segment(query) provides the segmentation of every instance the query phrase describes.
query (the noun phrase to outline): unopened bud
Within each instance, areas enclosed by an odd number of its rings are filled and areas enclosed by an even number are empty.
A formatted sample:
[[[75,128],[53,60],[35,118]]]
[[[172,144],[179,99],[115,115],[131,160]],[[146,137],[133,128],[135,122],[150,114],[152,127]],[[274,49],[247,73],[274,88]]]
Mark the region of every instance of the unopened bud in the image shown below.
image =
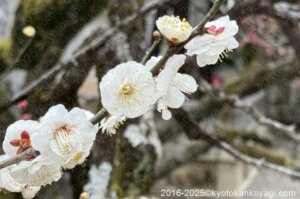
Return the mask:
[[[154,39],[156,40],[160,40],[161,38],[161,33],[158,31],[154,31],[153,34]]]
[[[22,31],[24,35],[26,35],[28,37],[33,37],[36,33],[36,31],[34,27],[32,26],[27,26],[25,27],[24,27]]]
[[[85,192],[81,193],[81,194],[79,198],[80,199],[89,199],[90,197],[89,193],[88,192]]]

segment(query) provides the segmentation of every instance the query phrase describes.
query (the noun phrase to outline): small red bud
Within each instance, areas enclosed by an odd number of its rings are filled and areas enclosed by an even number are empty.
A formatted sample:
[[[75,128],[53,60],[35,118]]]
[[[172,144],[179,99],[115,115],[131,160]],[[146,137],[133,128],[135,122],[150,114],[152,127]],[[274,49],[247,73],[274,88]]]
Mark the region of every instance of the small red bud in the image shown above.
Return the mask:
[[[22,131],[21,135],[21,139],[25,139],[29,140],[30,138],[30,136],[28,132],[24,130],[25,131]]]

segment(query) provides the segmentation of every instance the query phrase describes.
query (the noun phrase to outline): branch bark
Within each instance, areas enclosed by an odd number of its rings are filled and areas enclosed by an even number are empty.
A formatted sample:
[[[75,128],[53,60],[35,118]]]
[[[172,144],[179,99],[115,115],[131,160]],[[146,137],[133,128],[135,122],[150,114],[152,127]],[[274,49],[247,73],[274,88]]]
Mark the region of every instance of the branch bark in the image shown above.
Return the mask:
[[[208,94],[212,97],[218,100],[220,100],[226,102],[230,104],[234,107],[242,110],[248,113],[260,124],[268,126],[282,131],[292,140],[298,143],[300,142],[300,135],[295,132],[295,126],[289,126],[284,124],[280,122],[267,117],[262,114],[254,107],[245,103],[236,95],[229,95],[224,92],[224,91],[212,88],[212,87],[208,82],[203,79],[200,79],[200,89],[204,92]]]
[[[175,118],[178,123],[185,131],[190,139],[203,139],[212,144],[236,158],[241,161],[250,165],[260,168],[264,168],[278,172],[299,180],[300,178],[300,172],[275,164],[266,161],[262,159],[257,159],[244,154],[236,149],[232,146],[227,143],[216,138],[204,131],[197,123],[185,110],[181,109],[175,109],[177,110],[172,110],[172,112]]]
[[[68,70],[73,63],[76,63],[78,58],[84,56],[88,56],[88,52],[94,51],[102,47],[106,41],[107,41],[121,28],[129,25],[134,22],[137,18],[143,16],[152,10],[158,8],[162,6],[170,0],[156,0],[152,1],[144,6],[137,12],[121,21],[120,23],[108,30],[103,33],[103,36],[95,39],[88,45],[84,46],[75,53],[74,57],[71,58],[63,62],[57,64],[51,69],[47,71],[39,78],[31,83],[27,86],[20,92],[14,95],[10,100],[5,103],[0,105],[0,113],[4,111],[21,100],[26,98],[39,86],[43,84],[49,83],[53,78],[55,76],[60,72],[64,70]]]

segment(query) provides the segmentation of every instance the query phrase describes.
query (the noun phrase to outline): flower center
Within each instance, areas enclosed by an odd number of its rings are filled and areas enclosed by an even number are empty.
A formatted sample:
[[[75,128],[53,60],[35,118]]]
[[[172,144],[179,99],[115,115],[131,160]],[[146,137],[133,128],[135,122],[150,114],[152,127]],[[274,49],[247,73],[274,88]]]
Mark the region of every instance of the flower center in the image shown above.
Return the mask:
[[[125,97],[132,96],[135,92],[135,91],[134,87],[129,84],[124,85],[121,89],[120,92],[120,94],[123,96],[127,96]]]
[[[22,138],[18,139],[14,139],[10,141],[10,144],[15,147],[18,147],[16,154],[19,154],[32,147],[31,146],[30,136],[28,132],[28,131],[23,130],[25,131],[22,131],[20,137]]]
[[[180,28],[181,32],[182,31],[188,30],[192,28],[188,21],[185,18],[181,21],[178,15],[177,17],[172,16],[170,17],[165,17],[162,22],[164,26],[168,26],[172,28]]]
[[[66,124],[56,128],[53,132],[53,138],[56,142],[60,148],[61,150],[64,154],[68,154],[72,151],[73,147],[71,143],[70,136],[71,135],[73,134],[72,127],[71,127]]]
[[[207,28],[206,29],[207,33],[211,34],[216,36],[224,32],[225,28],[224,26],[218,28],[214,25],[212,25]]]

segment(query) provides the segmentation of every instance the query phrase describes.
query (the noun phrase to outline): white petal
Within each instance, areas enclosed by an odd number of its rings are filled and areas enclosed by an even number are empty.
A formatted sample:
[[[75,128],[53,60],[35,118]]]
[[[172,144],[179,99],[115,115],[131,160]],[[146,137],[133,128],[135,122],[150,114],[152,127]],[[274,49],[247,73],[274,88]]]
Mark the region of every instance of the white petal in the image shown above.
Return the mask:
[[[192,32],[192,28],[188,22],[183,20],[182,22],[178,17],[170,16],[162,16],[164,17],[159,17],[156,21],[156,25],[158,29],[165,38],[166,36],[166,39],[173,42],[174,43],[180,43],[186,40],[190,36]]]
[[[108,111],[112,115],[119,116],[124,115],[130,118],[138,117],[148,111],[149,107],[155,103],[157,99],[157,94],[156,87],[154,79],[151,74],[143,65],[133,61],[129,61],[129,62],[121,64],[117,66],[113,69],[108,72],[102,79],[100,83],[100,91],[102,99],[101,100],[103,105]],[[128,96],[124,96],[120,91],[123,87],[129,85],[134,91]]]
[[[7,129],[3,143],[3,149],[6,154],[11,156],[16,154],[18,147],[15,147],[10,144],[11,141],[15,139],[19,139],[21,138],[21,134],[23,131],[27,131],[28,132],[30,137],[39,130],[39,123],[35,121],[27,120],[28,121],[20,120],[19,120],[9,126]]]
[[[172,80],[175,76],[177,72],[184,63],[186,58],[186,56],[182,55],[174,55],[167,60],[165,67],[159,74],[156,79],[157,87],[157,91],[159,92],[160,96],[162,96],[166,94]]]
[[[33,187],[25,185],[24,187],[23,185],[22,192],[21,190],[23,198],[26,199],[31,199],[35,197],[35,196],[39,191],[41,187]]]
[[[204,53],[208,56],[219,56],[226,48],[226,46],[224,45],[217,45],[211,48],[206,52]]]
[[[172,115],[170,111],[167,109],[166,109],[162,111],[162,117],[164,120],[168,120],[171,119]]]
[[[37,160],[25,161],[21,162],[20,164],[12,169],[10,173],[13,179],[19,183],[24,184],[26,184],[30,186],[43,186],[49,184],[50,184],[54,181],[57,181],[61,176],[61,170],[59,166],[55,164],[49,164],[48,160],[42,159],[41,158],[38,162]],[[38,169],[31,170],[31,167],[35,164],[39,164]]]
[[[162,57],[163,56],[157,56],[159,57],[152,56],[146,63],[145,65],[146,69],[150,71],[154,66],[155,65],[157,64]]]
[[[217,56],[208,56],[203,54],[199,54],[201,55],[198,55],[196,59],[197,59],[197,62],[198,66],[203,67],[207,65],[211,65],[216,64],[219,58],[218,54]]]
[[[164,100],[166,105],[171,108],[178,108],[182,106],[185,100],[185,97],[183,93],[178,89],[173,86],[170,86],[167,93],[163,98]]]
[[[233,49],[237,48],[239,45],[239,44],[235,38],[232,38],[228,43],[226,46],[226,48],[230,50]]]
[[[205,35],[197,36],[190,41],[184,46],[188,51],[192,51],[200,49],[212,42],[214,40],[214,36],[209,34],[203,34]]]
[[[197,89],[197,84],[194,78],[191,76],[190,75],[177,73],[175,78],[174,78],[173,82],[179,90],[185,93],[189,93],[188,94],[195,92]]]

